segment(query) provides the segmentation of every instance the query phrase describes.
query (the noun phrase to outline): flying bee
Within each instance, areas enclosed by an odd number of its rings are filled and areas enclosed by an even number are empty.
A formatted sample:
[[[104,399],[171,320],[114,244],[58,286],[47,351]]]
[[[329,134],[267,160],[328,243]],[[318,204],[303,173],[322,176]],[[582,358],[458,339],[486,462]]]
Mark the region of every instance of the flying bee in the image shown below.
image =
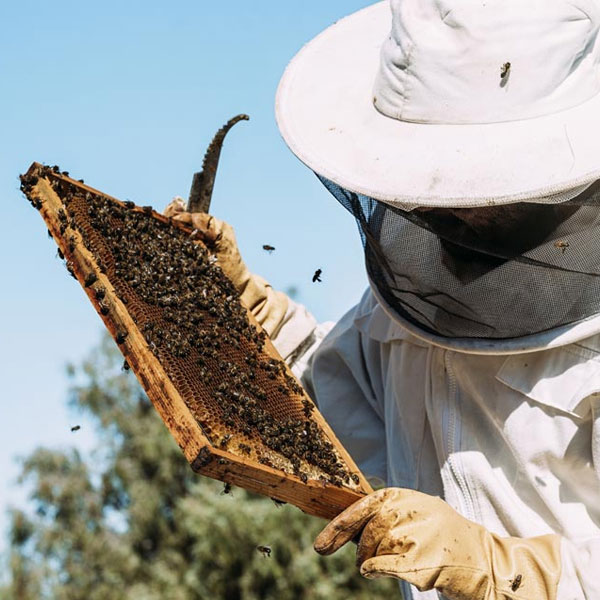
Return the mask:
[[[263,250],[264,250],[270,254],[271,254],[276,248],[268,244],[265,244],[262,246]]]
[[[321,277],[322,271],[321,269],[317,269],[314,274],[312,278],[312,281],[313,283],[322,281]]]
[[[75,426],[71,427],[71,432],[75,432],[80,430],[81,428],[80,424]]]
[[[272,548],[268,546],[264,545],[258,545],[257,547],[257,551],[258,551],[266,558],[270,557],[272,552]]]
[[[227,495],[231,494],[232,488],[231,484],[229,483],[225,483],[224,486],[223,490],[221,493],[221,495]]]
[[[511,64],[510,62],[506,62],[501,66],[500,76],[502,80],[506,80],[510,73],[511,68]]]

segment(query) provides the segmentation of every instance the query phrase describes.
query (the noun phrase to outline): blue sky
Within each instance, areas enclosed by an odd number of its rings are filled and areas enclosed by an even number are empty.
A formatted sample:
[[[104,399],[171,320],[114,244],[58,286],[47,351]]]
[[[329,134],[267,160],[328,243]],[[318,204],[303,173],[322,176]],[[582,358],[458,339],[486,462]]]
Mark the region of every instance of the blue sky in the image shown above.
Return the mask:
[[[231,116],[246,111],[252,119],[235,127],[225,145],[211,212],[235,226],[241,251],[250,268],[268,278],[279,290],[297,286],[300,300],[321,320],[337,319],[358,300],[366,285],[360,242],[353,219],[331,198],[311,172],[292,156],[278,134],[273,114],[274,93],[286,64],[304,43],[337,19],[371,3],[363,0],[258,0],[254,2],[158,1],[48,2],[22,0],[0,4],[0,190],[5,226],[0,241],[0,379],[0,529],[6,528],[5,506],[24,502],[24,494],[13,484],[19,470],[14,457],[24,456],[39,445],[61,448],[74,445],[86,452],[95,442],[87,423],[67,410],[65,363],[78,362],[99,339],[101,324],[78,285],[66,274],[40,217],[20,195],[18,177],[34,160],[57,165],[111,195],[161,209],[176,194],[187,196],[193,172],[199,170],[204,150],[216,130]],[[310,278],[317,267],[323,269],[323,284],[313,284]],[[261,249],[266,242],[277,248],[270,256]],[[82,430],[73,435],[70,426],[82,422]]]

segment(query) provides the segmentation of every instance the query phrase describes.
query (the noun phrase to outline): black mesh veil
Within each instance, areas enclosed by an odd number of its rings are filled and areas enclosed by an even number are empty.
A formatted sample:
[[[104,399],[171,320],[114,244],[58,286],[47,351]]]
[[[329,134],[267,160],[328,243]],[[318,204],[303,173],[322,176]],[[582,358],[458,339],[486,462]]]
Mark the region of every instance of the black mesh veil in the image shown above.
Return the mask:
[[[390,309],[403,320],[430,334],[447,338],[465,338],[502,340],[523,337],[579,322],[600,313],[600,183],[596,182],[568,200],[559,203],[556,198],[483,208],[413,208],[407,210],[346,190],[319,175],[320,180],[341,204],[356,217],[364,247],[367,271],[372,284]]]

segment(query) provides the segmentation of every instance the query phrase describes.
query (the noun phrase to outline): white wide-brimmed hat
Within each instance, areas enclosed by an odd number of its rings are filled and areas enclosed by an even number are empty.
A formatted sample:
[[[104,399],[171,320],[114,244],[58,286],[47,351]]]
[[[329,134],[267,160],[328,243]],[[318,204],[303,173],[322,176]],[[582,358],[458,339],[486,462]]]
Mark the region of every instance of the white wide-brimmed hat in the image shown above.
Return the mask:
[[[396,205],[449,206],[479,206],[560,198],[564,192],[585,186],[600,177],[600,2],[594,0],[393,0],[385,1],[368,7],[336,23],[306,45],[290,63],[280,83],[276,103],[277,120],[284,139],[294,153],[314,171],[346,189]]]

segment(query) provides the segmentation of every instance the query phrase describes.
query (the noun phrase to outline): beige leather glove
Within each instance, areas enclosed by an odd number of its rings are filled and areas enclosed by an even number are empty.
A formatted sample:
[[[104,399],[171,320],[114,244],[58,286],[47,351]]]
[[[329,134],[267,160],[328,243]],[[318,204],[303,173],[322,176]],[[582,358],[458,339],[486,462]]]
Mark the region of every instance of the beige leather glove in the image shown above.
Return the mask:
[[[283,323],[288,307],[288,299],[286,295],[273,289],[268,282],[261,277],[249,272],[239,253],[233,229],[230,225],[205,213],[186,213],[184,200],[177,197],[165,208],[164,215],[187,224],[197,230],[197,235],[217,257],[218,264],[234,285],[239,293],[241,301],[250,311],[270,337],[275,336]]]
[[[555,600],[561,569],[559,537],[552,535],[526,539],[502,538],[492,534],[483,527],[462,517],[441,499],[411,490],[388,488],[376,492],[357,502],[337,517],[320,533],[315,542],[315,550],[321,554],[332,554],[362,531],[357,552],[357,563],[363,576],[370,578],[389,576],[402,579],[414,585],[421,591],[436,589],[451,600]]]

